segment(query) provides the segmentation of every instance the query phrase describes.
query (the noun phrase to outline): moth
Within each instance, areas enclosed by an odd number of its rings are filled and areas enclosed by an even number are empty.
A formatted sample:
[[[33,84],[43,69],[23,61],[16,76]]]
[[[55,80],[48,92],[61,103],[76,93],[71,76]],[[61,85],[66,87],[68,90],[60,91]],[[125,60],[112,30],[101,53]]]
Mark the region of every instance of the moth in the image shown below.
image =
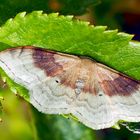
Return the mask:
[[[13,48],[0,52],[0,66],[6,73],[9,77],[17,83],[20,84],[29,90],[31,104],[35,107],[40,111],[44,113],[51,114],[73,114],[81,122],[87,126],[96,129],[102,129],[110,127],[116,124],[120,120],[124,120],[130,122],[140,122],[140,81],[135,80],[108,67],[102,64],[98,63],[93,60],[86,58],[76,56],[43,49],[35,47],[29,46],[25,46],[23,47],[19,47]]]

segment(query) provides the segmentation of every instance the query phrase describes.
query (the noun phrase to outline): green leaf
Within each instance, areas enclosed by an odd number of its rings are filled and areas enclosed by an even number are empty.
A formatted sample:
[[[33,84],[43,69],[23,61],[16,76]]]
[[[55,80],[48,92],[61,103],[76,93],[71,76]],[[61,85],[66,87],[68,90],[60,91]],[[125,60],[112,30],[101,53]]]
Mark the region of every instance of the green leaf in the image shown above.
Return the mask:
[[[0,77],[6,81],[3,82],[6,82],[9,86],[12,92],[16,94],[18,94],[24,98],[25,100],[29,101],[29,97],[28,90],[24,87],[23,86],[16,83],[8,77],[4,71],[0,68]]]
[[[133,36],[123,33],[117,33],[117,30],[111,30],[105,31],[106,27],[102,26],[89,26],[87,22],[77,21],[72,21],[72,16],[58,16],[58,14],[49,14],[51,15],[44,14],[40,11],[34,12],[25,16],[25,12],[19,14],[13,19],[9,19],[4,26],[0,29],[0,42],[7,44],[11,46],[20,46],[31,45],[35,46],[54,50],[67,53],[87,56],[92,58],[111,67],[132,77],[139,80],[140,78],[140,47],[133,47],[129,42]],[[0,50],[3,50],[3,47],[1,46]]]

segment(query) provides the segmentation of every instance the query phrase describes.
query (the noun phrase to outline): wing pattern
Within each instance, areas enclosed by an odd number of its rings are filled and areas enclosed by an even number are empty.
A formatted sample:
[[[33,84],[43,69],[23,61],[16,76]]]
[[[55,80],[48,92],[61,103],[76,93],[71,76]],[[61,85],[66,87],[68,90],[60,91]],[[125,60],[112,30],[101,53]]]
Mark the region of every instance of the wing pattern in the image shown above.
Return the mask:
[[[67,114],[71,113],[77,117],[81,122],[90,127],[94,129],[101,129],[110,127],[114,125],[117,121],[122,120],[133,122],[140,122],[140,82],[136,80],[130,78],[122,74],[103,65],[89,59],[61,53],[42,49],[30,46],[26,46],[24,47],[20,47],[9,49],[5,51],[0,52],[0,67],[6,72],[9,77],[17,83],[22,85],[26,87],[29,91],[30,95],[30,101],[39,111],[50,114]]]

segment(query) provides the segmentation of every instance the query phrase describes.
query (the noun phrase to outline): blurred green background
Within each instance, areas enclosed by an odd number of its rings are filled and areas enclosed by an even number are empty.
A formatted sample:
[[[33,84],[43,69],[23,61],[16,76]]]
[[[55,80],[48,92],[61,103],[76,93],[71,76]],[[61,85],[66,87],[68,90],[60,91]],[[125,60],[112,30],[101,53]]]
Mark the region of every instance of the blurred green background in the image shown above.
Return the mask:
[[[117,130],[112,128],[108,129],[95,131],[90,129],[78,122],[70,118],[67,118],[60,115],[46,115],[39,112],[32,106],[22,98],[18,96],[13,94],[5,84],[0,80],[0,96],[4,96],[4,100],[2,101],[3,111],[2,116],[1,114],[2,121],[0,124],[0,140],[113,140],[139,140],[140,136],[126,129],[125,127],[121,126],[121,130]],[[24,11],[30,12],[36,10],[43,10],[45,13],[58,12],[65,15],[74,15],[78,19],[88,21],[92,24],[97,25],[103,25],[108,26],[109,29],[120,29],[118,30],[136,35],[134,37],[135,40],[140,40],[140,0],[40,0],[42,1],[36,0],[0,0],[0,25],[3,25],[8,18],[14,17],[18,13]]]

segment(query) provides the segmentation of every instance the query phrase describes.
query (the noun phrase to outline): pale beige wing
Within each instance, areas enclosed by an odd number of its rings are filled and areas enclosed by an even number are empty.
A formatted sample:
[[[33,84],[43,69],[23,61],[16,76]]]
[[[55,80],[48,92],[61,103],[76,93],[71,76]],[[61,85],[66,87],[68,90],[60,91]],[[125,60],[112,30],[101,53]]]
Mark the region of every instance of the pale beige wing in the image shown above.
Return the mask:
[[[98,129],[107,128],[112,126],[116,124],[119,120],[123,120],[131,122],[139,122],[140,120],[140,81],[135,80],[128,77],[101,64],[94,62],[94,69],[90,73],[88,79],[89,77],[88,83],[83,86],[85,86],[82,91],[79,95],[73,106],[73,108],[72,113],[88,126],[94,129]],[[85,63],[85,60],[82,62]],[[89,66],[88,69],[90,69]],[[85,87],[86,90],[84,90]]]
[[[78,62],[79,64],[80,60],[78,57],[67,55],[57,53],[50,51],[44,51],[43,49],[27,46],[29,47],[20,47],[11,49],[1,52],[0,53],[0,67],[6,72],[9,77],[17,83],[22,85],[26,87],[29,91],[30,97],[30,101],[38,110],[43,112],[46,113],[50,113],[57,114],[55,113],[64,114],[70,113],[69,111],[69,107],[75,96],[75,92],[70,87],[66,87],[61,84],[58,75],[68,70],[72,72],[69,74],[72,74],[73,68]]]
[[[97,64],[97,73],[100,85],[102,90],[110,99],[109,98],[112,109],[114,121],[116,118],[117,122],[119,120],[123,120],[133,122],[139,122],[140,120],[140,81],[135,80],[131,78],[113,70],[103,65],[99,64]]]

